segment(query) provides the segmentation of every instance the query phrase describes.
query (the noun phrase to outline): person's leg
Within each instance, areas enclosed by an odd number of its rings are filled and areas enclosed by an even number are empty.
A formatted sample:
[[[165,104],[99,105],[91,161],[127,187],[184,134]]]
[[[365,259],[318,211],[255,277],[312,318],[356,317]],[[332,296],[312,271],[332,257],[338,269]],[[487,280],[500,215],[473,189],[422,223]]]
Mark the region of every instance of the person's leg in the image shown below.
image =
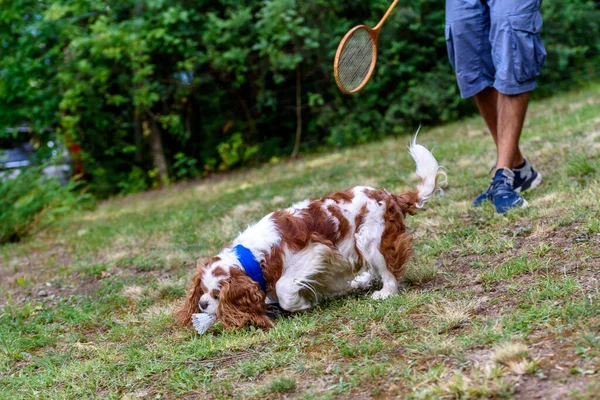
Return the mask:
[[[506,110],[512,110],[514,107],[507,106],[504,101],[506,96],[498,93],[496,89],[491,86],[474,95],[474,99],[481,115],[483,117],[496,145],[498,157],[497,160],[497,166],[502,165],[498,162],[501,159],[500,154],[505,152],[507,148],[504,144],[501,150],[498,143],[498,126],[500,122],[500,116],[504,122],[510,113]],[[513,155],[512,160],[511,168],[515,168],[520,166],[524,163],[524,159],[518,146],[518,137],[517,142],[516,149]],[[514,132],[513,127],[508,127],[507,132]],[[497,100],[501,98],[500,102]]]
[[[488,87],[473,96],[479,111],[485,122],[493,138],[495,144],[497,147],[497,126],[498,122],[497,103],[498,94],[497,90],[492,87]]]
[[[493,87],[497,93],[485,92],[476,97],[476,101],[493,135],[493,102],[496,102],[496,131],[495,138],[497,149],[497,160],[496,171],[488,190],[474,200],[473,205],[477,206],[487,199],[492,200],[498,213],[502,213],[517,207],[526,206],[527,202],[520,196],[520,192],[537,186],[541,181],[541,175],[537,174],[519,151],[519,141],[529,99],[529,92],[537,87],[535,80],[545,59],[545,52],[539,34],[542,24],[541,15],[539,11],[541,0],[488,0],[484,3],[489,7],[491,21],[489,39],[495,72]]]
[[[517,95],[507,95],[499,93],[497,97],[497,138],[496,142],[497,146],[497,161],[496,170],[504,168],[512,169],[523,164],[525,161],[519,149],[518,145],[527,109],[529,98],[529,92],[525,92]]]

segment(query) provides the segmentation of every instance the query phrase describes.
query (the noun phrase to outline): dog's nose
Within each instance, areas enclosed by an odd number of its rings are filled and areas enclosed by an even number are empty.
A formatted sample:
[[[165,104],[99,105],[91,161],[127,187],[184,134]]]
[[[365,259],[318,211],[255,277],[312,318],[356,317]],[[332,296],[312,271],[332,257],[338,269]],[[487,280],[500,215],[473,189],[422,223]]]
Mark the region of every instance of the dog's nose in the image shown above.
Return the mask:
[[[202,310],[205,310],[208,306],[208,302],[207,300],[204,300],[200,301],[199,305]]]

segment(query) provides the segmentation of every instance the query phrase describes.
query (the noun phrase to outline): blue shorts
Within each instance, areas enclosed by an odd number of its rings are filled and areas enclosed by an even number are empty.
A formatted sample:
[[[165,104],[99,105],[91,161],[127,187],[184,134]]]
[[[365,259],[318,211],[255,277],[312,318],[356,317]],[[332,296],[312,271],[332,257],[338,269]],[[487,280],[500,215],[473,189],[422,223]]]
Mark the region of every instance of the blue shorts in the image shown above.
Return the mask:
[[[542,24],[540,9],[542,0],[446,0],[446,21],[445,34],[449,59],[456,73],[458,84],[462,98],[471,97],[487,87],[493,87],[503,94],[518,94],[530,91],[537,87],[536,79],[546,59],[546,52],[539,34]]]

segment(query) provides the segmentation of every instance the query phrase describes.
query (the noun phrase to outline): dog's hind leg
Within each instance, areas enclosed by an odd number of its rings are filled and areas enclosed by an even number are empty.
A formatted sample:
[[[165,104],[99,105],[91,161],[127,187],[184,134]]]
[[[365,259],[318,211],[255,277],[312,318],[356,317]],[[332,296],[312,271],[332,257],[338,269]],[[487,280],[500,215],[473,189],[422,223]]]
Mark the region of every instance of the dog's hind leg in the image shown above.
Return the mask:
[[[375,291],[372,296],[373,299],[384,299],[390,296],[398,294],[399,290],[398,282],[392,272],[388,268],[384,257],[378,249],[372,247],[368,249],[360,249],[363,254],[365,262],[369,264],[373,271],[377,273],[381,278],[383,284],[381,290]]]
[[[355,234],[356,246],[362,257],[364,263],[368,270],[377,275],[381,278],[383,284],[381,289],[373,293],[372,297],[375,299],[383,299],[398,293],[399,287],[396,276],[388,266],[387,259],[381,251],[382,243],[382,236],[384,232],[385,224],[383,220],[385,209],[385,205],[380,202],[371,201],[367,203],[367,212],[364,217],[363,223]]]

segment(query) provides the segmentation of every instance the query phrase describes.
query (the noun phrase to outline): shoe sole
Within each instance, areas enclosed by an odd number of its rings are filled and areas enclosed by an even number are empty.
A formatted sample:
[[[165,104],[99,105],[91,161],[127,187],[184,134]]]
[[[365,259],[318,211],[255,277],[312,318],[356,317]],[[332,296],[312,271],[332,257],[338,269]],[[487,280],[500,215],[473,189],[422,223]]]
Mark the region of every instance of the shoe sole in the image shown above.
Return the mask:
[[[522,191],[521,188],[516,188],[514,192],[519,194],[528,190],[532,190],[538,187],[542,182],[542,175],[539,173],[538,172],[536,177],[528,188]]]
[[[498,209],[496,209],[496,212],[501,215],[503,215],[512,210],[520,208],[526,208],[529,206],[528,202],[524,199],[522,197],[522,202],[518,205],[514,205],[510,207],[502,212],[498,211]]]

